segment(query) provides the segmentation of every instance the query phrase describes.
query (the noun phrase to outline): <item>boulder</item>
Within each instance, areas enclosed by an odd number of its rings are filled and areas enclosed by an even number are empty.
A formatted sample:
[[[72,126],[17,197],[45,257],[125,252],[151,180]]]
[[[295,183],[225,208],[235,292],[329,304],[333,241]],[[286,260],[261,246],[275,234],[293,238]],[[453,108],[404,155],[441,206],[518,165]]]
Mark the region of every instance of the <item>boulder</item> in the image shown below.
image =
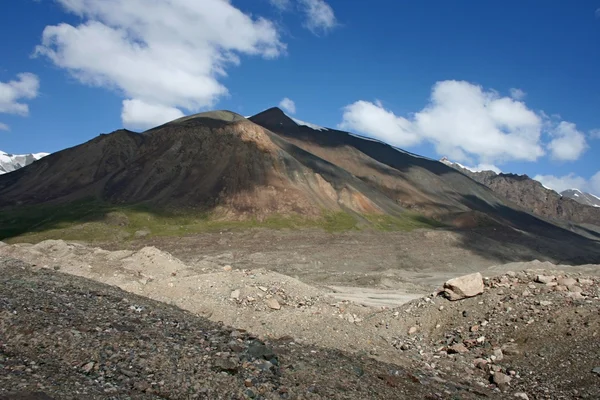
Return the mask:
[[[447,298],[452,301],[459,300],[470,297],[474,297],[484,292],[484,284],[482,275],[479,273],[475,273],[448,280],[444,285],[444,293]]]

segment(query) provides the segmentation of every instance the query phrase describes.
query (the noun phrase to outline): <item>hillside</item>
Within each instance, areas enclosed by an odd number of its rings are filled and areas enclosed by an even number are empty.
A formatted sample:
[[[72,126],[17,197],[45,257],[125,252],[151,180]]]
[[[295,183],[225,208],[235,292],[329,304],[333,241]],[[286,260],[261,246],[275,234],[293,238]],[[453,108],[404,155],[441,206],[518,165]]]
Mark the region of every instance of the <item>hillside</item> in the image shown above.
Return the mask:
[[[592,224],[600,226],[600,208],[588,204],[584,201],[577,200],[569,195],[563,195],[545,187],[539,182],[525,175],[497,173],[490,171],[473,172],[459,164],[450,162],[446,159],[442,161],[470,177],[474,180],[486,186],[503,198],[539,216],[584,224]],[[590,199],[594,197],[589,195]]]
[[[445,226],[460,229],[482,228],[485,235],[521,235],[525,232],[541,243],[531,248],[549,247],[558,242],[579,248],[584,259],[594,262],[597,252],[590,253],[598,236],[595,232],[535,216],[451,167],[371,139],[290,119],[275,107],[248,119],[228,111],[217,111],[188,116],[149,130],[141,134],[123,130],[99,136],[81,145],[52,154],[33,164],[0,177],[0,240],[29,235],[31,241],[58,238],[94,241],[118,240],[147,235],[183,235],[213,229],[262,226],[282,228],[306,227],[339,230],[370,228],[385,230],[404,230]]]
[[[261,217],[274,214],[298,214],[309,217],[317,217],[323,211],[338,212],[342,210],[364,213],[401,213],[401,208],[344,170],[301,150],[240,116],[225,112],[202,114],[181,119],[139,134],[123,130],[100,136],[84,144],[48,156],[43,161],[0,179],[0,207],[70,202],[91,197],[118,204],[147,203],[155,206],[175,208],[179,207],[205,211],[232,218]]]

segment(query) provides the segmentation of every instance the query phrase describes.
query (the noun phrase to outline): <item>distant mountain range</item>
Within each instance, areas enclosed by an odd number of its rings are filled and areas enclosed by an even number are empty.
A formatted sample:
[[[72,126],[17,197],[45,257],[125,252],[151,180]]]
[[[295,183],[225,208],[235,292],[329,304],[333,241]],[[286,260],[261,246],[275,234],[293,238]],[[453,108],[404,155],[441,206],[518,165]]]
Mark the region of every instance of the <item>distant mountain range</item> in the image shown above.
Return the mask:
[[[0,174],[3,174],[14,171],[18,169],[28,165],[48,155],[50,153],[36,153],[20,155],[15,155],[4,152],[0,150]]]
[[[559,193],[544,186],[539,182],[527,176],[507,173],[497,173],[493,171],[474,171],[458,163],[453,162],[444,157],[439,161],[460,171],[474,180],[486,186],[502,197],[540,216],[559,219],[584,224],[588,223],[600,225],[600,200],[596,196],[573,189]]]
[[[569,189],[559,193],[563,196],[574,200],[582,204],[595,207],[600,207],[600,198],[592,194],[583,192],[577,189]]]

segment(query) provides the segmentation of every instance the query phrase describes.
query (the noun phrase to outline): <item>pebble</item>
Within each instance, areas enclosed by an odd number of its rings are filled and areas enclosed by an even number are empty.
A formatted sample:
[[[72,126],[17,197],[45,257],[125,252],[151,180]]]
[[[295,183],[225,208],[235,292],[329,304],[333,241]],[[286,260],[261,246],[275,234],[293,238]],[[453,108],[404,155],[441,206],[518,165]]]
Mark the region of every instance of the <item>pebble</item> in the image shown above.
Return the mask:
[[[535,280],[536,282],[546,284],[553,282],[556,278],[555,276],[551,275],[552,276],[541,275],[537,275],[536,279]]]
[[[469,351],[465,345],[461,343],[458,343],[448,347],[448,353],[451,354],[457,353],[460,354],[468,353]]]
[[[237,300],[239,300],[240,296],[240,291],[239,289],[231,292],[230,297],[231,298]]]
[[[228,272],[232,271],[232,267],[231,265],[227,265],[223,267],[223,271]]]
[[[281,306],[277,300],[273,298],[270,298],[265,300],[266,303],[269,308],[275,310],[280,310],[281,308]]]
[[[82,366],[81,368],[84,373],[88,374],[91,372],[95,365],[95,362],[89,362]]]
[[[593,368],[591,372],[599,376],[600,376],[600,367],[597,367]]]
[[[525,400],[529,400],[529,398],[527,394],[523,392],[518,392],[514,394],[514,397],[520,399]]]
[[[559,278],[557,281],[559,285],[565,286],[567,287],[575,285],[577,282],[575,279],[571,278]]]
[[[417,327],[413,326],[409,328],[408,333],[409,334],[413,334],[417,332]]]
[[[503,353],[501,349],[498,348],[493,350],[493,353],[496,358],[496,361],[502,361],[503,359]]]
[[[495,372],[492,376],[492,382],[498,386],[502,391],[506,391],[508,386],[509,385],[511,381],[511,377],[503,373],[499,372]]]
[[[474,366],[479,369],[484,370],[488,362],[485,359],[481,358],[476,358],[473,362]]]

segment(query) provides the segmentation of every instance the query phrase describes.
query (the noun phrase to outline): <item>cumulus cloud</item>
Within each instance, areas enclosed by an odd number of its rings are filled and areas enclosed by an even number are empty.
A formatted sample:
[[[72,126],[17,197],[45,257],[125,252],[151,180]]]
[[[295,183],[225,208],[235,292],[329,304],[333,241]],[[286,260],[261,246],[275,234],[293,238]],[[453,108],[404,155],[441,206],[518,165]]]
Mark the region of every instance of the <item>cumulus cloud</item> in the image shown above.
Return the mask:
[[[0,82],[0,113],[17,114],[15,115],[27,116],[29,113],[29,108],[27,104],[19,101],[26,99],[33,99],[38,96],[39,84],[39,80],[36,75],[29,73],[22,73],[17,75],[18,79],[7,82]]]
[[[327,32],[334,28],[337,24],[337,20],[334,11],[330,5],[323,0],[299,0],[300,7],[305,16],[305,26],[311,31],[316,34],[320,32]]]
[[[263,18],[254,18],[241,12],[226,0],[57,0],[65,10],[82,18],[83,22],[78,27],[65,23],[45,27],[41,44],[36,49],[37,54],[46,57],[84,84],[112,89],[122,94],[128,100],[123,103],[124,124],[135,120],[135,125],[149,127],[156,122],[176,115],[175,109],[195,112],[212,106],[222,97],[228,95],[228,90],[219,80],[226,75],[226,68],[240,64],[240,55],[253,55],[271,59],[286,51],[274,23]]]
[[[279,107],[291,114],[295,114],[296,113],[296,109],[295,102],[292,100],[286,97],[287,98],[282,99],[280,103],[279,102]]]
[[[149,104],[137,99],[132,100],[124,100],[121,117],[124,124],[133,129],[143,129],[149,126],[157,126],[182,117],[185,115],[178,108],[163,106],[159,105]]]
[[[521,100],[526,97],[526,92],[518,88],[511,88],[510,91],[510,95],[513,99],[517,100]]]
[[[541,134],[542,119],[522,103],[507,97],[501,97],[494,91],[485,91],[479,86],[463,81],[443,81],[435,84],[432,90],[430,102],[424,109],[407,118],[398,116],[382,107],[380,103],[360,101],[345,107],[341,128],[357,131],[395,145],[410,146],[425,141],[433,143],[439,155],[446,155],[456,161],[472,161],[473,156],[477,157],[481,163],[491,164],[497,161],[516,160],[534,161],[543,155],[544,151],[539,142]]]
[[[39,79],[35,74],[29,73],[21,73],[17,75],[17,79],[6,82],[0,82],[0,113],[13,114],[23,116],[29,115],[29,105],[22,100],[30,100],[38,97],[39,85]],[[8,125],[0,122],[0,130],[9,131]]]
[[[337,126],[341,129],[355,131],[378,139],[398,147],[407,147],[417,144],[421,141],[421,137],[412,129],[412,123],[405,118],[396,116],[393,112],[385,109],[379,101],[373,103],[365,101],[358,101],[344,108],[343,121]]]
[[[525,103],[510,97],[503,97],[493,90],[485,90],[480,86],[468,82],[451,80],[438,82],[432,88],[429,104],[420,111],[405,117],[395,115],[392,111],[385,109],[380,102],[358,101],[345,107],[340,128],[358,132],[394,145],[410,147],[425,141],[433,144],[438,154],[457,161],[492,165],[513,160],[535,161],[546,154],[544,147],[548,149],[556,160],[571,161],[577,159],[587,148],[585,136],[578,131],[575,125],[566,121],[555,121],[541,113],[537,113],[528,108]]]
[[[552,175],[538,175],[533,178],[541,183],[546,187],[559,192],[570,189],[577,189],[591,193],[597,196],[600,196],[600,171],[599,171],[589,179],[587,179],[572,173],[567,175],[557,177]]]
[[[548,145],[548,148],[551,152],[552,158],[562,161],[573,161],[578,159],[585,151],[588,147],[585,136],[584,134],[577,130],[576,125],[570,122],[562,121],[557,126],[550,130],[550,133],[553,138]]]

